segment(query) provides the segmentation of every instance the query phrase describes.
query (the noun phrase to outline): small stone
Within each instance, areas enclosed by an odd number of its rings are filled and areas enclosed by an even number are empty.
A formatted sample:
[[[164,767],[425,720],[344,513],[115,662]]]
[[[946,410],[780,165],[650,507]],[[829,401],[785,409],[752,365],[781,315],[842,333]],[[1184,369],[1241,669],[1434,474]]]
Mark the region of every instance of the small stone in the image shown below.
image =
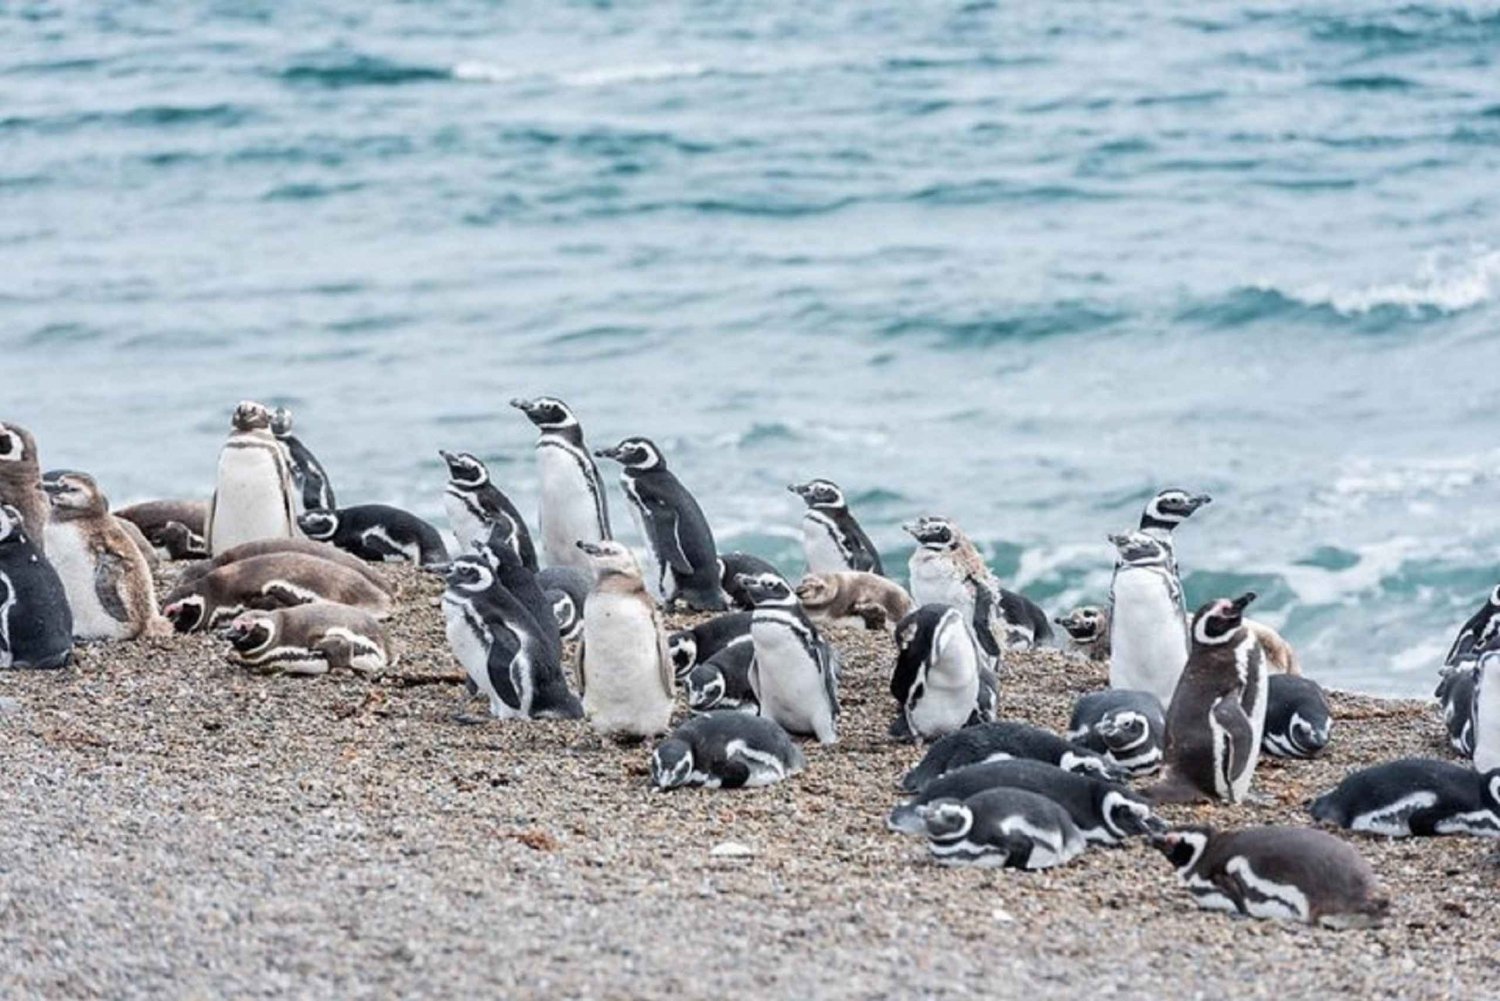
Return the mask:
[[[749,846],[741,843],[726,841],[715,845],[710,851],[710,856],[720,858],[746,858],[756,856],[756,851]]]

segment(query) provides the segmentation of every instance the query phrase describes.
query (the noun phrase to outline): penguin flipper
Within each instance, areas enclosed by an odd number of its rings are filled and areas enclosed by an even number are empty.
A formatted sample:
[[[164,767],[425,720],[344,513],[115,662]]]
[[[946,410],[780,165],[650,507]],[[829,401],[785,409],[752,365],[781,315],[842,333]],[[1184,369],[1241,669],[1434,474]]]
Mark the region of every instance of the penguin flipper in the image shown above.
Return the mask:
[[[746,785],[751,777],[751,771],[748,765],[737,756],[727,759],[718,769],[721,781],[720,787],[726,789],[740,788]]]
[[[671,567],[676,574],[683,576],[691,575],[694,569],[683,548],[679,534],[680,520],[675,509],[658,501],[647,498],[646,502],[651,519],[657,554],[660,560]]]
[[[1224,790],[1230,791],[1229,799],[1234,800],[1232,792],[1238,779],[1248,766],[1253,744],[1253,728],[1237,697],[1231,696],[1222,699],[1215,704],[1212,713],[1221,730],[1226,746],[1221,758],[1222,772],[1219,778]]]
[[[96,554],[94,577],[94,591],[101,605],[109,616],[117,622],[128,623],[131,619],[130,611],[120,593],[120,585],[128,564],[116,554],[106,549]]]
[[[336,636],[326,635],[313,644],[313,648],[323,654],[330,670],[339,670],[352,669],[353,649],[351,644],[346,640]]]
[[[10,586],[9,581],[4,575],[0,575],[0,667],[8,667],[12,663],[13,657],[10,642],[10,612],[13,606],[14,594]]]
[[[509,629],[493,629],[487,664],[487,674],[494,691],[505,705],[516,711],[521,711],[521,697],[515,682],[515,673],[522,649],[514,634]]]

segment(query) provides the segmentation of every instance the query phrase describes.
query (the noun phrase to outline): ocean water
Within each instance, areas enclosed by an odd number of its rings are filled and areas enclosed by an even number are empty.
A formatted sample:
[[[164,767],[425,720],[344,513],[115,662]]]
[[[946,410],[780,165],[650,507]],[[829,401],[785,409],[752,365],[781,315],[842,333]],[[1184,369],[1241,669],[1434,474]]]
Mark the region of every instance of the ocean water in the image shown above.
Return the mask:
[[[1128,526],[1156,486],[1181,485],[1215,496],[1178,541],[1190,601],[1257,588],[1256,614],[1282,628],[1324,683],[1383,693],[1424,694],[1452,631],[1500,577],[1500,452],[1493,386],[1500,377],[1500,4],[823,2],[703,3],[236,2],[12,4],[0,9],[0,413],[38,432],[46,465],[91,469],[116,501],[206,494],[230,409],[242,397],[290,405],[345,502],[391,501],[440,518],[441,447],[480,452],[524,510],[534,510],[533,431],[507,399],[550,392],[574,404],[595,446],[635,433],[654,436],[714,522],[722,548],[747,548],[797,568],[799,506],[784,484],[820,474],[840,481],[891,562],[905,568],[904,520],[927,511],[952,515],[982,544],[1002,578],[1057,611],[1107,594],[1111,531]]]

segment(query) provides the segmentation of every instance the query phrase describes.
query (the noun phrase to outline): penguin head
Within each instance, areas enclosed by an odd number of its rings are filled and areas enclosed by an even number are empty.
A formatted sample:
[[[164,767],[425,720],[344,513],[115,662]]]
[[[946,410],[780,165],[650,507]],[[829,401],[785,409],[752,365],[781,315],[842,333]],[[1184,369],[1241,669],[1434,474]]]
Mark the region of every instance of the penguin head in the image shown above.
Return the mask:
[[[476,556],[461,556],[452,561],[444,575],[445,582],[449,590],[472,594],[478,593],[488,590],[495,580],[492,570],[483,558]]]
[[[1166,565],[1170,559],[1170,554],[1166,545],[1158,539],[1144,532],[1138,530],[1133,532],[1111,534],[1108,539],[1116,547],[1117,553],[1116,566],[1141,566]]]
[[[958,547],[962,534],[949,519],[939,516],[923,516],[915,521],[903,525],[903,530],[911,534],[923,548],[938,551],[951,550]]]
[[[918,807],[916,813],[923,823],[928,837],[933,840],[946,841],[954,841],[962,839],[973,828],[973,812],[963,803],[955,799],[939,799]]]
[[[553,430],[578,424],[576,417],[568,406],[562,401],[555,398],[545,396],[532,399],[515,398],[510,401],[510,405],[522,411],[534,425],[543,430]]]
[[[162,610],[162,615],[169,620],[177,633],[190,633],[201,627],[206,617],[206,599],[200,595],[190,595],[167,604]]]
[[[1103,797],[1101,812],[1106,825],[1116,836],[1122,838],[1163,832],[1165,825],[1154,817],[1150,806],[1144,799],[1125,791],[1112,790]]]
[[[75,516],[98,513],[107,510],[107,501],[100,492],[93,477],[85,473],[72,470],[52,470],[43,475],[42,487],[56,516],[62,521]]]
[[[692,630],[679,630],[670,635],[668,641],[669,656],[679,681],[691,670],[697,661],[696,639]]]
[[[778,574],[770,573],[738,574],[735,579],[736,584],[754,605],[796,605],[798,600],[789,583]]]
[[[0,423],[0,462],[17,462],[34,461],[34,444],[30,433],[19,426]]]
[[[598,577],[613,574],[640,576],[639,564],[633,552],[624,544],[611,540],[592,542],[578,540],[575,544],[589,559]]]
[[[0,504],[0,542],[19,541],[23,536],[23,523],[21,514],[17,508],[9,504]]]
[[[718,665],[710,662],[693,667],[688,673],[684,683],[686,689],[689,708],[695,712],[705,712],[714,708],[724,698],[726,687],[725,679]]]
[[[471,453],[463,452],[454,453],[443,450],[438,450],[448,467],[450,483],[462,489],[475,489],[489,482],[489,475],[486,465]]]
[[[272,415],[270,410],[262,404],[252,401],[242,401],[236,408],[232,416],[231,426],[234,431],[243,432],[270,429],[272,422]]]
[[[308,538],[323,541],[331,539],[337,531],[339,523],[339,517],[336,512],[329,510],[313,510],[300,515],[297,520],[299,527]]]
[[[1215,832],[1211,826],[1193,825],[1151,833],[1150,840],[1152,846],[1159,850],[1179,872],[1189,871],[1195,866],[1208,846],[1208,842]]]
[[[1122,752],[1134,749],[1149,739],[1149,724],[1145,716],[1141,713],[1130,710],[1118,710],[1104,715],[1092,728],[1109,750]]]
[[[544,592],[550,600],[554,617],[558,623],[560,633],[563,639],[570,639],[581,625],[577,607],[572,597],[566,592],[554,590],[548,590]]]
[[[475,550],[497,569],[514,564],[520,566],[521,560],[517,550],[517,531],[514,522],[504,512],[497,512],[498,516],[489,522],[489,529],[484,539],[475,539],[472,545]]]
[[[1140,529],[1155,528],[1170,530],[1189,518],[1200,508],[1212,502],[1208,494],[1193,494],[1179,488],[1168,488],[1159,492],[1147,503],[1140,520]]]
[[[1090,642],[1097,639],[1103,634],[1107,620],[1104,612],[1100,607],[1091,605],[1074,608],[1067,615],[1056,617],[1053,621],[1067,632],[1072,639],[1078,642]]]
[[[238,614],[226,627],[219,631],[220,638],[228,640],[237,651],[248,652],[262,648],[272,641],[274,633],[273,619],[268,614],[257,612]]]
[[[659,450],[651,440],[641,437],[631,437],[623,440],[612,448],[599,449],[594,454],[599,457],[611,459],[620,463],[630,472],[641,472],[666,469],[666,463]]]
[[[275,437],[284,438],[292,433],[293,426],[293,414],[287,407],[278,407],[271,413],[270,429]]]
[[[922,623],[918,610],[909,613],[897,623],[894,634],[894,638],[899,652],[907,651],[917,639],[921,631]]]
[[[806,574],[796,586],[795,591],[797,597],[806,607],[817,608],[832,602],[839,590],[836,581],[824,575],[814,574]]]
[[[788,490],[799,495],[810,509],[844,510],[847,506],[842,490],[837,485],[827,479],[814,479],[805,483],[789,485]]]
[[[1256,597],[1256,592],[1247,592],[1236,599],[1216,599],[1200,607],[1193,617],[1193,638],[1195,642],[1207,645],[1221,645],[1231,641],[1243,624],[1243,611]]]
[[[659,791],[666,791],[686,784],[694,765],[693,753],[690,745],[682,739],[669,738],[658,745],[653,751],[650,765],[652,782]]]
[[[1309,757],[1322,751],[1328,744],[1332,720],[1325,716],[1320,724],[1307,720],[1299,713],[1294,713],[1288,725],[1288,736],[1293,747]]]

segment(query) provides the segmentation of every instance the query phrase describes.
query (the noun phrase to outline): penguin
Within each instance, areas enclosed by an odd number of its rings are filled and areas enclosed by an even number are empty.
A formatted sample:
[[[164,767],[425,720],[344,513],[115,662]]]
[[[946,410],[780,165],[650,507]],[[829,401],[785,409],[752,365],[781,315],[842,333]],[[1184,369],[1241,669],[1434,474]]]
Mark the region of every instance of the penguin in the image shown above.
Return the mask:
[[[1110,618],[1108,609],[1089,605],[1073,609],[1067,615],[1054,618],[1054,622],[1062,628],[1068,637],[1067,652],[1077,655],[1091,662],[1108,662],[1110,655]]]
[[[596,582],[585,603],[583,638],[579,666],[585,713],[595,732],[617,739],[653,737],[667,731],[674,706],[675,677],[659,612],[646,590],[636,558],[626,546],[615,541],[591,542],[580,540],[575,544],[589,556],[595,567]]]
[[[536,582],[551,603],[561,638],[564,642],[572,642],[582,637],[584,604],[593,583],[593,576],[573,567],[555,566],[540,569],[536,574]]]
[[[1177,488],[1169,488],[1160,491],[1149,500],[1142,511],[1137,529],[1162,543],[1167,550],[1173,573],[1177,574],[1173,533],[1177,527],[1187,520],[1197,511],[1211,502],[1211,497],[1206,494],[1192,494]]]
[[[116,516],[134,524],[154,547],[165,550],[169,560],[207,559],[210,555],[204,536],[208,507],[207,502],[182,500],[154,500],[135,504],[115,511]]]
[[[1438,687],[1434,693],[1443,711],[1444,723],[1450,745],[1457,753],[1466,758],[1472,757],[1474,750],[1474,700],[1479,670],[1476,662],[1461,662],[1454,665],[1443,667]]]
[[[1221,599],[1204,604],[1193,617],[1193,648],[1168,708],[1163,781],[1151,791],[1156,802],[1191,802],[1207,797],[1238,803],[1246,799],[1262,745],[1266,716],[1268,682],[1260,647],[1253,633],[1243,627],[1243,610],[1256,596],[1250,591],[1235,600]]]
[[[1483,773],[1500,768],[1500,636],[1492,636],[1488,642],[1479,650],[1472,701],[1470,730],[1472,747],[1471,758],[1475,769]]]
[[[1149,692],[1108,689],[1083,695],[1075,702],[1066,735],[1069,740],[1100,753],[1129,776],[1150,774],[1161,767],[1165,734],[1165,713],[1161,702]]]
[[[730,612],[712,618],[695,626],[673,632],[668,638],[668,648],[675,675],[681,681],[696,665],[702,663],[731,644],[751,642],[750,630],[753,617],[752,612]]]
[[[739,583],[756,603],[750,629],[755,655],[750,670],[750,683],[762,715],[770,717],[792,734],[813,735],[822,745],[837,742],[837,721],[840,711],[837,691],[840,671],[839,656],[806,617],[788,583],[778,575],[764,574],[740,579]]]
[[[850,571],[867,572],[883,576],[884,571],[878,551],[849,510],[843,491],[835,484],[825,479],[815,479],[808,482],[789,485],[788,490],[800,496],[807,506],[802,525],[804,550],[808,573],[820,574]]]
[[[335,562],[296,552],[279,552],[238,560],[177,586],[168,596],[163,614],[181,634],[216,629],[247,609],[272,609],[319,601],[337,603],[359,608],[380,619],[389,618],[393,605],[391,595],[370,583],[366,577]]]
[[[240,544],[212,558],[193,563],[183,570],[167,601],[183,596],[193,582],[220,568],[253,557],[287,553],[309,556],[337,564],[360,575],[372,586],[393,597],[399,593],[399,587],[369,563],[328,543],[304,538],[282,538],[261,540]]]
[[[523,605],[499,585],[487,559],[477,554],[456,557],[445,570],[446,587],[442,599],[446,635],[454,656],[464,668],[477,693],[488,697],[491,716],[501,719],[582,719],[584,708],[568,686],[562,667],[539,638],[537,624]],[[461,715],[456,721],[467,723],[478,721]]]
[[[1123,779],[1124,773],[1095,752],[1067,740],[1043,728],[1019,721],[1000,721],[969,727],[948,735],[933,743],[919,764],[900,779],[899,788],[907,792],[917,792],[941,776],[971,764],[1014,759],[1039,761],[1075,773],[1111,780]]]
[[[392,645],[378,621],[362,610],[338,604],[317,602],[269,611],[249,611],[236,616],[219,635],[231,643],[230,661],[262,673],[283,673],[297,675],[319,675],[334,670],[349,670],[368,675],[384,670],[397,662]]]
[[[754,646],[750,641],[730,644],[690,669],[682,683],[686,692],[689,709],[697,714],[717,710],[734,710],[758,714],[759,708],[749,677],[751,665],[754,659]]]
[[[801,772],[806,766],[803,753],[773,721],[737,712],[711,712],[687,719],[653,750],[650,762],[651,783],[659,792],[691,786],[730,789],[770,785]]]
[[[572,410],[562,401],[548,396],[532,400],[512,399],[510,405],[521,410],[540,431],[536,446],[540,478],[540,505],[539,522],[544,560],[549,565],[571,566],[592,573],[592,566],[575,542],[600,542],[612,539],[605,487],[593,458],[585,445],[580,425]]]
[[[16,424],[0,423],[0,504],[9,504],[19,511],[25,528],[24,532],[30,544],[40,553],[45,553],[44,529],[50,514],[50,504],[42,488],[42,473],[35,439],[28,430]]]
[[[907,802],[893,809],[886,820],[889,829],[904,833],[921,832],[921,807],[945,799],[962,800],[989,789],[1003,787],[1022,789],[1042,795],[1064,808],[1087,843],[1118,845],[1129,837],[1148,834],[1163,827],[1144,798],[1120,784],[1072,772],[1044,762],[1020,759],[991,761],[971,765],[952,771],[928,783]]]
[[[1261,826],[1226,832],[1195,824],[1153,836],[1151,843],[1169,859],[1181,881],[1201,908],[1228,912],[1256,918],[1295,921],[1338,929],[1377,927],[1385,921],[1391,902],[1381,889],[1371,866],[1354,847],[1324,832],[1305,828]]]
[[[468,549],[477,542],[485,542],[493,533],[493,526],[498,523],[504,527],[504,533],[525,567],[533,572],[539,568],[533,541],[524,519],[509,498],[493,483],[486,465],[474,455],[464,452],[455,453],[439,450],[448,468],[449,478],[443,499],[450,526],[462,549]]]
[[[299,528],[310,539],[327,542],[369,562],[411,562],[423,567],[435,567],[448,561],[449,555],[438,531],[429,523],[402,509],[382,504],[365,504],[334,510],[306,512],[297,519]]]
[[[293,537],[297,535],[294,492],[287,454],[270,430],[271,415],[266,406],[247,401],[239,404],[232,418],[230,437],[220,452],[215,488],[206,522],[204,534],[212,554],[216,555],[238,544],[261,539]]]
[[[922,833],[926,834],[929,855],[938,865],[1039,870],[1060,866],[1082,854],[1087,844],[1066,811],[1054,801],[1042,795],[1022,789],[1002,787],[985,790],[963,801],[944,799],[921,807]]]
[[[1147,691],[1168,705],[1188,658],[1189,642],[1181,588],[1168,547],[1143,531],[1109,536],[1118,553],[1111,587],[1109,616],[1110,688]]]
[[[27,535],[23,512],[13,504],[0,504],[0,669],[55,669],[65,667],[71,661],[73,628],[72,615],[64,585],[52,565]]]
[[[1331,711],[1321,687],[1309,678],[1277,673],[1268,678],[1267,704],[1262,746],[1264,752],[1277,757],[1290,758],[1311,758],[1321,753],[1328,743],[1332,725]]]
[[[334,510],[337,506],[333,489],[324,467],[302,441],[292,433],[293,415],[286,407],[278,407],[271,415],[270,431],[286,451],[292,482],[302,510]]]
[[[871,572],[844,572],[809,574],[804,576],[795,589],[804,610],[812,621],[869,630],[893,630],[898,622],[916,609],[916,605],[903,588],[886,578]]]
[[[1337,787],[1312,801],[1308,810],[1316,821],[1354,831],[1391,838],[1464,834],[1486,837],[1500,837],[1500,768],[1483,773],[1437,759],[1404,758],[1358,770],[1346,776]]]
[[[897,739],[931,741],[955,732],[974,720],[979,708],[981,654],[962,614],[950,605],[929,604],[901,619],[896,629],[897,656],[889,687],[899,709],[889,734]]]
[[[621,482],[647,549],[649,581],[669,608],[679,603],[697,611],[720,611],[727,608],[727,599],[719,580],[717,555],[713,534],[696,500],[668,468],[659,450],[649,439],[628,437],[612,448],[599,450],[594,454],[622,463]]]
[[[107,501],[90,475],[72,470],[49,471],[42,482],[53,509],[46,527],[49,559],[64,584],[72,614],[75,639],[86,641],[130,640],[143,635],[162,636],[172,633],[172,625],[159,615],[151,570],[135,541],[109,512]]]
[[[776,566],[768,561],[752,555],[739,552],[721,554],[718,560],[718,571],[720,583],[728,600],[730,608],[747,611],[753,608],[753,602],[739,590],[736,580],[740,576],[752,576],[762,573],[771,573],[782,576]]]
[[[498,584],[518,600],[532,616],[538,628],[538,636],[554,658],[561,663],[564,658],[561,625],[557,617],[553,600],[547,596],[534,573],[523,565],[521,558],[511,544],[509,534],[503,524],[495,523],[488,539],[475,544],[474,549],[489,562]]]
[[[1500,630],[1500,585],[1497,585],[1490,593],[1484,605],[1469,618],[1460,629],[1444,658],[1444,666],[1449,667],[1475,660],[1478,653]]]

